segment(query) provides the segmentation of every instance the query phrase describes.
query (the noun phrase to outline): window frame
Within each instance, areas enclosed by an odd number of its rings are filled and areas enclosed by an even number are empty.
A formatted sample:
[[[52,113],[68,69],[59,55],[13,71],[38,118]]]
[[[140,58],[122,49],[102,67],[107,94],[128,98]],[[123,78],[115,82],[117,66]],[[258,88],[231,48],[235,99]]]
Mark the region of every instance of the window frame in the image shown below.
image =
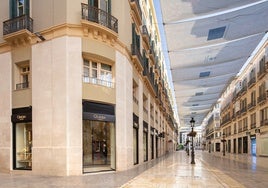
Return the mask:
[[[114,88],[114,84],[113,79],[114,81],[113,74],[113,67],[111,64],[99,61],[91,60],[92,59],[83,58],[83,82],[88,83],[105,86],[107,87]],[[102,65],[109,66],[110,68],[110,70],[104,69],[103,70]],[[88,70],[89,75],[85,75],[85,69],[89,69]],[[93,72],[93,71],[96,71],[96,77]],[[96,64],[96,68],[92,65],[95,64]],[[88,65],[84,65],[87,61]],[[111,74],[108,77],[107,75]],[[109,78],[110,77],[110,79],[106,79]],[[106,74],[103,74],[104,73]]]

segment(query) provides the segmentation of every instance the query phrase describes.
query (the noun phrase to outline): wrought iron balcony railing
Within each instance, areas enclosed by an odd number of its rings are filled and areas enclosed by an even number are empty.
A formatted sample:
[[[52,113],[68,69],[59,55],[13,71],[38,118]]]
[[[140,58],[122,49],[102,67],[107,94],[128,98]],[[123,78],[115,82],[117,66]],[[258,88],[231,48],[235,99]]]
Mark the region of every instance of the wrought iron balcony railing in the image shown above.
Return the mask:
[[[30,30],[28,31],[33,32],[33,19],[31,18],[27,15],[23,15],[12,19],[7,20],[3,22],[3,35],[6,35],[15,32],[25,29]]]
[[[16,84],[16,90],[26,89],[29,88],[29,82],[22,82],[24,83],[20,83]]]
[[[112,30],[117,33],[118,33],[118,19],[113,16],[107,12],[103,10],[99,9],[96,7],[92,6],[82,3],[82,19],[84,19],[93,22],[97,23],[106,27]]]

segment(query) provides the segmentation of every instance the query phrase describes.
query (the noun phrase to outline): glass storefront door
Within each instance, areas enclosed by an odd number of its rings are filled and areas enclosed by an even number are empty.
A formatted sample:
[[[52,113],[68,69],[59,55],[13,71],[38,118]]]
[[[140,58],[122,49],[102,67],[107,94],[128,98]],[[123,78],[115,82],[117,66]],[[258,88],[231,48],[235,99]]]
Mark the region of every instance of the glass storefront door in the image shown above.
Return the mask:
[[[256,156],[256,138],[251,138],[251,155]]]
[[[115,169],[115,130],[113,122],[96,121],[88,120],[83,120],[83,173],[90,172],[103,171],[107,170],[111,170]]]
[[[32,123],[17,123],[13,125],[13,133],[14,137],[13,144],[14,145],[13,150],[14,169],[31,170],[32,168]]]

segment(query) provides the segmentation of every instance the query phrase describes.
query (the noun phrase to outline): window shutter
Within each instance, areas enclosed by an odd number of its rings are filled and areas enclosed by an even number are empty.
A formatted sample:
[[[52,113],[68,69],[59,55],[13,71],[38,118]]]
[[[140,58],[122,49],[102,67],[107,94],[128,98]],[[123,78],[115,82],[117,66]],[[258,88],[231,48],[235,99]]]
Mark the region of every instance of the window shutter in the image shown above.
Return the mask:
[[[136,24],[132,23],[132,44],[135,45],[136,38],[135,25]]]
[[[11,19],[17,17],[17,12],[16,7],[17,9],[16,4],[16,0],[11,0],[9,1],[10,11],[10,17]]]
[[[111,0],[108,0],[108,13],[111,14]]]
[[[88,0],[88,5],[90,6],[94,6],[94,0]]]
[[[30,14],[30,5],[29,0],[24,0],[25,5],[24,3],[25,9],[25,14],[29,16]]]

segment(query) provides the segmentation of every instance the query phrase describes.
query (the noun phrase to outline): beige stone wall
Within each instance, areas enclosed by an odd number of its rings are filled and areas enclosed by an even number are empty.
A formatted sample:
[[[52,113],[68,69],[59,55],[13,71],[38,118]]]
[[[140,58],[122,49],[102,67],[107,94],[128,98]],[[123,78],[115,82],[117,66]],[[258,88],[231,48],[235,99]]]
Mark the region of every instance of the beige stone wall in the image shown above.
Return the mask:
[[[17,83],[20,83],[20,73],[18,67],[17,69],[17,64],[23,63],[25,62],[29,63],[30,69],[31,69],[32,64],[31,63],[31,59],[32,55],[31,50],[31,46],[29,45],[25,46],[23,46],[15,48],[12,49],[12,75],[10,78],[12,82],[12,108],[17,108],[24,107],[32,105],[31,87],[32,83],[31,76],[31,72],[30,70],[29,80],[29,88],[20,90],[16,90],[15,87]]]
[[[5,0],[6,1],[1,1],[0,12],[0,17],[1,19],[0,22],[1,20],[0,24],[1,22],[0,27],[0,45],[3,41],[4,43],[3,36],[3,23],[4,21],[9,19],[9,1]]]
[[[12,147],[11,136],[12,132],[11,115],[11,79],[10,81],[11,75],[11,54],[9,51],[8,53],[0,54],[0,86],[1,84],[0,91],[0,97],[1,95],[0,102],[0,172],[7,172],[10,170],[11,166],[12,157],[11,156]]]
[[[133,166],[133,130],[132,132],[133,126],[133,109],[132,111],[133,102],[132,97],[130,100],[129,96],[132,96],[132,68],[131,64],[126,57],[118,52],[116,52],[116,110],[116,170],[120,171],[132,168]]]
[[[82,99],[82,88],[81,77],[82,73],[81,42],[81,38],[69,37],[63,37],[38,44],[33,46],[32,69],[32,73],[33,87],[32,91],[33,115],[33,166],[33,173],[50,175],[77,175],[82,174]]]
[[[31,2],[31,14],[30,14],[34,21],[34,32],[39,32],[43,30],[47,29],[53,26],[61,24],[66,23],[67,19],[67,1],[65,0],[56,0],[58,1],[52,0],[45,0],[47,1],[39,0],[35,0]]]

